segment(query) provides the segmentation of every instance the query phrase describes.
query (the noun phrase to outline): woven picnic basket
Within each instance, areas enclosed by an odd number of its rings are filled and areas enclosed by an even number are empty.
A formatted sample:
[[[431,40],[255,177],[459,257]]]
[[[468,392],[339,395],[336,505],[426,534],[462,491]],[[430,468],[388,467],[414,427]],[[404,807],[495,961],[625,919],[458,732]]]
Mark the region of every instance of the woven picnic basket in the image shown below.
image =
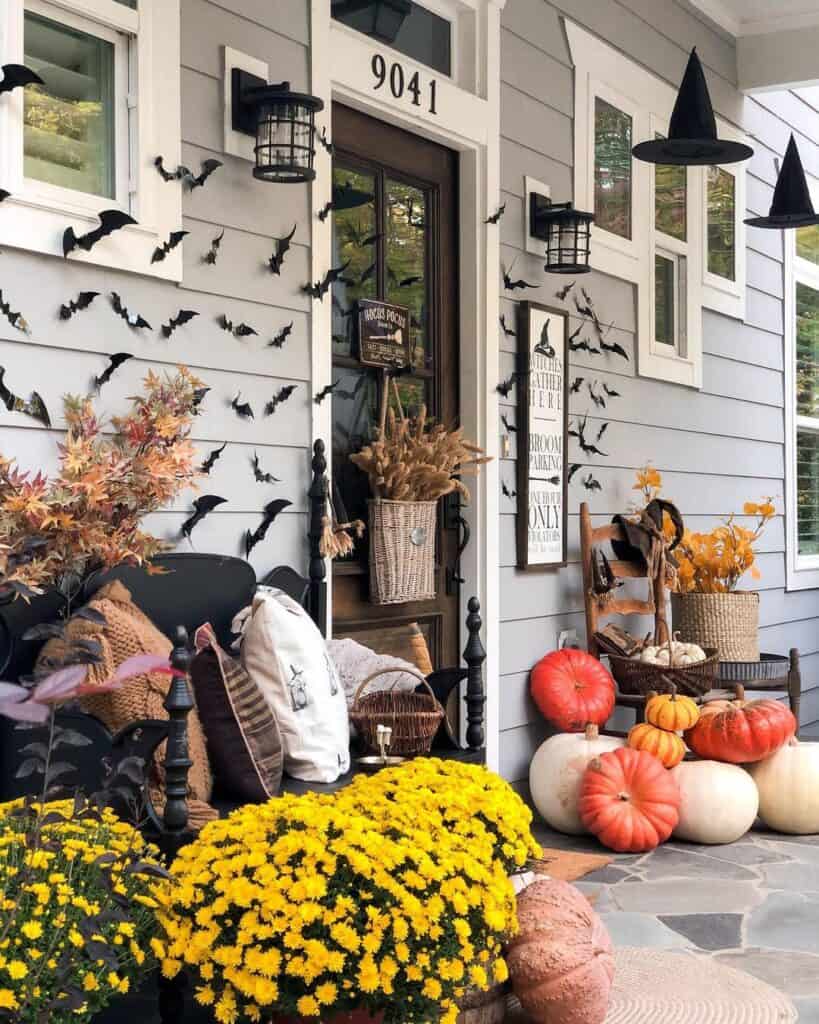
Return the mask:
[[[435,599],[435,542],[437,501],[397,501],[385,499],[373,499],[368,502],[369,507],[370,575],[370,599],[373,604],[383,605]]]
[[[393,729],[388,754],[398,756],[413,756],[429,753],[435,735],[446,713],[422,673],[403,667],[381,669],[367,676],[357,688],[349,715],[351,722],[358,731],[369,751],[378,753],[377,730],[379,724]],[[395,691],[396,681],[391,688],[366,695],[362,693],[372,681],[383,675],[399,673],[413,675],[426,687],[427,693]]]

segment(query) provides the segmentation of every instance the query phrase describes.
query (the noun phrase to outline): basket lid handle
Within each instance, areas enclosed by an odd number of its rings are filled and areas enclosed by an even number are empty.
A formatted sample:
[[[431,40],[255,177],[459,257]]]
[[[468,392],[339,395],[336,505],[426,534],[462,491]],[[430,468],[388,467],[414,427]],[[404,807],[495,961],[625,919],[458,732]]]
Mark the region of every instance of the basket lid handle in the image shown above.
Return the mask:
[[[382,668],[375,671],[368,675],[359,685],[355,693],[353,703],[353,709],[357,706],[360,696],[367,685],[380,676],[388,674],[404,674],[413,676],[419,680],[426,688],[430,695],[437,703],[437,699],[425,676],[418,670],[414,668],[401,666],[395,666]],[[397,678],[389,689],[394,690],[397,685]]]

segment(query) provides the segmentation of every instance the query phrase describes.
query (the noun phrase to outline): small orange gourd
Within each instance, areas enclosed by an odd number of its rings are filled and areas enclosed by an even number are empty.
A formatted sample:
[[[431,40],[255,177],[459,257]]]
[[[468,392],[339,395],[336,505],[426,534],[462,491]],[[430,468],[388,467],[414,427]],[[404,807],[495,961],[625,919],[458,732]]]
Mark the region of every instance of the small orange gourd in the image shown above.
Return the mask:
[[[636,750],[640,750],[653,755],[667,768],[672,768],[682,761],[686,752],[686,747],[683,741],[676,733],[663,730],[647,723],[640,723],[632,728],[628,735],[627,742],[628,746]]]
[[[693,727],[699,719],[700,711],[696,703],[692,698],[682,695],[678,695],[675,690],[667,694],[651,694],[645,705],[645,718],[648,723],[658,728],[671,732],[683,731]]]

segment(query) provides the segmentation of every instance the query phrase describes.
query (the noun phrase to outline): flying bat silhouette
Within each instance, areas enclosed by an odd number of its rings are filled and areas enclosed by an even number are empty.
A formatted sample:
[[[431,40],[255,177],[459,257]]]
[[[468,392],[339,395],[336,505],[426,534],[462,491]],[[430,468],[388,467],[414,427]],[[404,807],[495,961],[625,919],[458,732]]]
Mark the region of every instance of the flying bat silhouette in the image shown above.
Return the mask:
[[[329,200],[317,213],[317,217],[321,222],[325,222],[331,211],[333,211],[335,207],[333,200]]]
[[[598,480],[590,473],[582,481],[584,488],[590,491],[602,491],[602,487]]]
[[[259,334],[256,330],[243,322],[235,326],[233,321],[229,320],[227,316],[223,314],[217,321],[224,331],[234,334],[234,337],[240,338]]]
[[[242,418],[254,419],[255,418],[253,410],[250,404],[246,402],[240,403],[241,392],[238,392],[237,394],[230,404],[236,413]]]
[[[117,292],[110,292],[111,305],[115,313],[125,320],[128,325],[134,329],[151,329],[151,324],[140,315],[135,313],[131,313],[122,303],[121,298]]]
[[[508,398],[514,384],[518,380],[524,375],[515,370],[509,377],[502,381],[497,385],[495,390],[504,397]]]
[[[268,265],[272,273],[276,275],[280,275],[285,256],[291,247],[291,243],[298,226],[294,224],[293,228],[289,234],[279,237],[274,237],[275,249],[268,261]]]
[[[576,473],[581,467],[581,464],[571,464],[568,471],[567,478],[567,482],[571,482],[573,477]]]
[[[200,468],[201,473],[209,475],[211,470],[225,449],[228,443],[226,440],[221,446],[210,451]]]
[[[501,314],[499,318],[500,325],[506,337],[516,337],[516,332],[512,329],[508,328],[506,322],[504,314]]]
[[[608,428],[609,424],[608,422],[604,422],[600,427],[597,433],[596,438],[596,442],[600,442],[604,434]]]
[[[272,473],[261,471],[260,462],[257,452],[255,450],[251,462],[255,480],[260,483],[264,483],[269,484],[281,482],[279,478],[275,477]]]
[[[257,544],[264,540],[269,528],[281,512],[286,508],[292,505],[291,501],[284,499],[275,499],[264,507],[262,523],[252,532],[248,530],[245,539],[245,554],[247,558]]]
[[[200,407],[207,394],[211,389],[210,387],[204,386],[199,388],[195,389],[193,397],[192,408],[194,415],[198,415],[200,411]]]
[[[189,233],[187,230],[179,230],[170,233],[169,239],[160,246],[156,247],[153,252],[151,259],[152,264],[159,262],[164,261],[167,255],[176,248]]]
[[[506,431],[510,433],[517,432],[517,427],[509,422],[507,417],[505,414],[501,414],[501,420]]]
[[[203,262],[210,265],[214,265],[216,264],[221,244],[225,234],[225,229],[224,227],[219,235],[212,239],[210,249],[207,254],[203,257]]]
[[[268,344],[268,347],[282,348],[283,344],[290,335],[293,329],[294,321],[291,320],[289,324],[285,325],[272,339]]]
[[[11,193],[4,189],[0,189],[0,203],[4,202],[7,199],[11,196]]]
[[[507,290],[513,291],[517,290],[534,289],[539,286],[527,282],[523,279],[518,279],[512,280],[510,276],[512,267],[507,271],[506,267],[502,265],[502,273],[504,285]]]
[[[227,499],[216,495],[206,494],[194,500],[193,504],[195,511],[183,524],[181,528],[181,534],[190,541],[192,532],[207,515],[220,505],[227,502]]]
[[[3,77],[0,81],[0,94],[12,91],[17,88],[24,87],[30,84],[44,84],[43,79],[34,71],[22,64],[17,64],[11,63],[2,66]]]
[[[587,424],[587,418],[585,415],[582,421],[579,421],[575,431],[570,431],[571,435],[576,437],[582,451],[586,454],[601,455],[599,456],[608,457],[608,453],[606,453],[597,448],[595,444],[587,442],[585,438],[585,432]]]
[[[197,311],[181,309],[175,317],[170,318],[169,323],[161,325],[161,330],[162,334],[166,339],[170,338],[174,331],[179,327],[189,322],[196,317],[200,315]]]
[[[363,272],[360,277],[358,283],[361,284],[365,283],[368,279],[372,277],[376,270],[377,264],[374,260]]]
[[[506,209],[506,202],[499,207],[495,213],[486,219],[484,223],[488,225],[490,224],[497,225],[504,214]]]
[[[590,398],[598,408],[605,408],[606,404],[605,396],[597,394],[595,387],[596,382],[588,382],[587,386]]]
[[[570,393],[579,393],[581,385],[585,379],[581,376],[574,379],[570,387]]]
[[[193,175],[191,171],[186,168],[183,176],[191,191],[198,187],[203,187],[209,178],[219,167],[223,166],[222,162],[216,159],[211,158],[202,162],[201,167],[200,175]]]
[[[328,139],[326,126],[323,126],[321,133],[318,137],[318,141],[327,152],[332,156],[335,152],[334,145]]]
[[[298,385],[294,384],[284,386],[278,390],[271,400],[266,403],[264,412],[266,417],[272,415],[280,404],[288,400],[292,394],[296,389]]]
[[[28,334],[29,326],[27,320],[23,317],[21,313],[12,310],[10,304],[3,299],[2,289],[0,289],[0,311],[12,326]]]
[[[131,353],[120,352],[109,356],[109,364],[101,374],[94,377],[93,383],[95,390],[98,394],[103,385],[110,381],[114,373],[120,366],[133,357]]]
[[[69,320],[77,312],[84,310],[90,306],[93,301],[100,293],[92,291],[84,291],[79,293],[78,298],[60,306],[59,314],[60,320]]]
[[[332,268],[327,272],[322,280],[315,283],[302,286],[302,291],[312,297],[321,301],[332,285],[342,278],[342,275],[349,265],[350,260],[338,267]]]
[[[511,499],[516,496],[516,490],[510,490],[508,486],[503,479],[501,484],[502,492],[506,497]]]
[[[12,392],[4,382],[5,368],[0,365],[0,399],[9,412],[19,412],[29,416],[39,421],[47,428],[51,426],[50,418],[46,407],[38,392],[32,391],[28,399],[24,399]]]
[[[627,361],[630,361],[627,351],[618,343],[606,343],[602,336],[600,339],[600,346],[603,351],[615,353],[623,358]]]
[[[562,301],[566,299],[569,293],[574,286],[576,281],[573,281],[556,292],[556,297]]]
[[[600,354],[600,349],[592,346],[588,338],[584,338],[580,342],[574,343],[569,342],[569,347],[570,351],[586,351],[590,354]]]
[[[409,287],[423,280],[422,275],[412,275],[399,280],[398,283],[399,288],[404,288]]]
[[[555,350],[548,340],[548,332],[550,321],[548,317],[541,330],[540,341],[533,347],[533,352],[550,359],[555,357]]]
[[[620,397],[620,393],[615,390],[611,388],[604,382],[602,386],[605,393],[608,397]]]
[[[166,169],[164,165],[164,159],[162,155],[155,157],[154,165],[162,178],[165,182],[182,179],[186,174],[190,174],[189,169],[183,165],[179,165],[175,171],[171,172]]]
[[[127,226],[138,224],[134,218],[120,210],[110,209],[99,213],[100,226],[80,236],[76,235],[73,227],[68,227],[64,232],[62,245],[65,258],[78,248],[88,252],[102,239]]]
[[[314,404],[321,404],[328,395],[332,395],[340,382],[340,379],[326,386],[314,396]]]

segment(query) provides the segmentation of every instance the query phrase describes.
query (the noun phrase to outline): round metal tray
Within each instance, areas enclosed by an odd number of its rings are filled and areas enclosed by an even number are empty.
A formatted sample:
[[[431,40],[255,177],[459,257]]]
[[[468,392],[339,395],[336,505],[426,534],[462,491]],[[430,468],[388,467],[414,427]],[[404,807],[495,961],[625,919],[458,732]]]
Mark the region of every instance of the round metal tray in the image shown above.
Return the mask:
[[[790,668],[790,661],[787,656],[762,653],[758,662],[719,661],[717,670],[718,678],[721,682],[736,683],[774,681],[780,681],[787,678]]]

